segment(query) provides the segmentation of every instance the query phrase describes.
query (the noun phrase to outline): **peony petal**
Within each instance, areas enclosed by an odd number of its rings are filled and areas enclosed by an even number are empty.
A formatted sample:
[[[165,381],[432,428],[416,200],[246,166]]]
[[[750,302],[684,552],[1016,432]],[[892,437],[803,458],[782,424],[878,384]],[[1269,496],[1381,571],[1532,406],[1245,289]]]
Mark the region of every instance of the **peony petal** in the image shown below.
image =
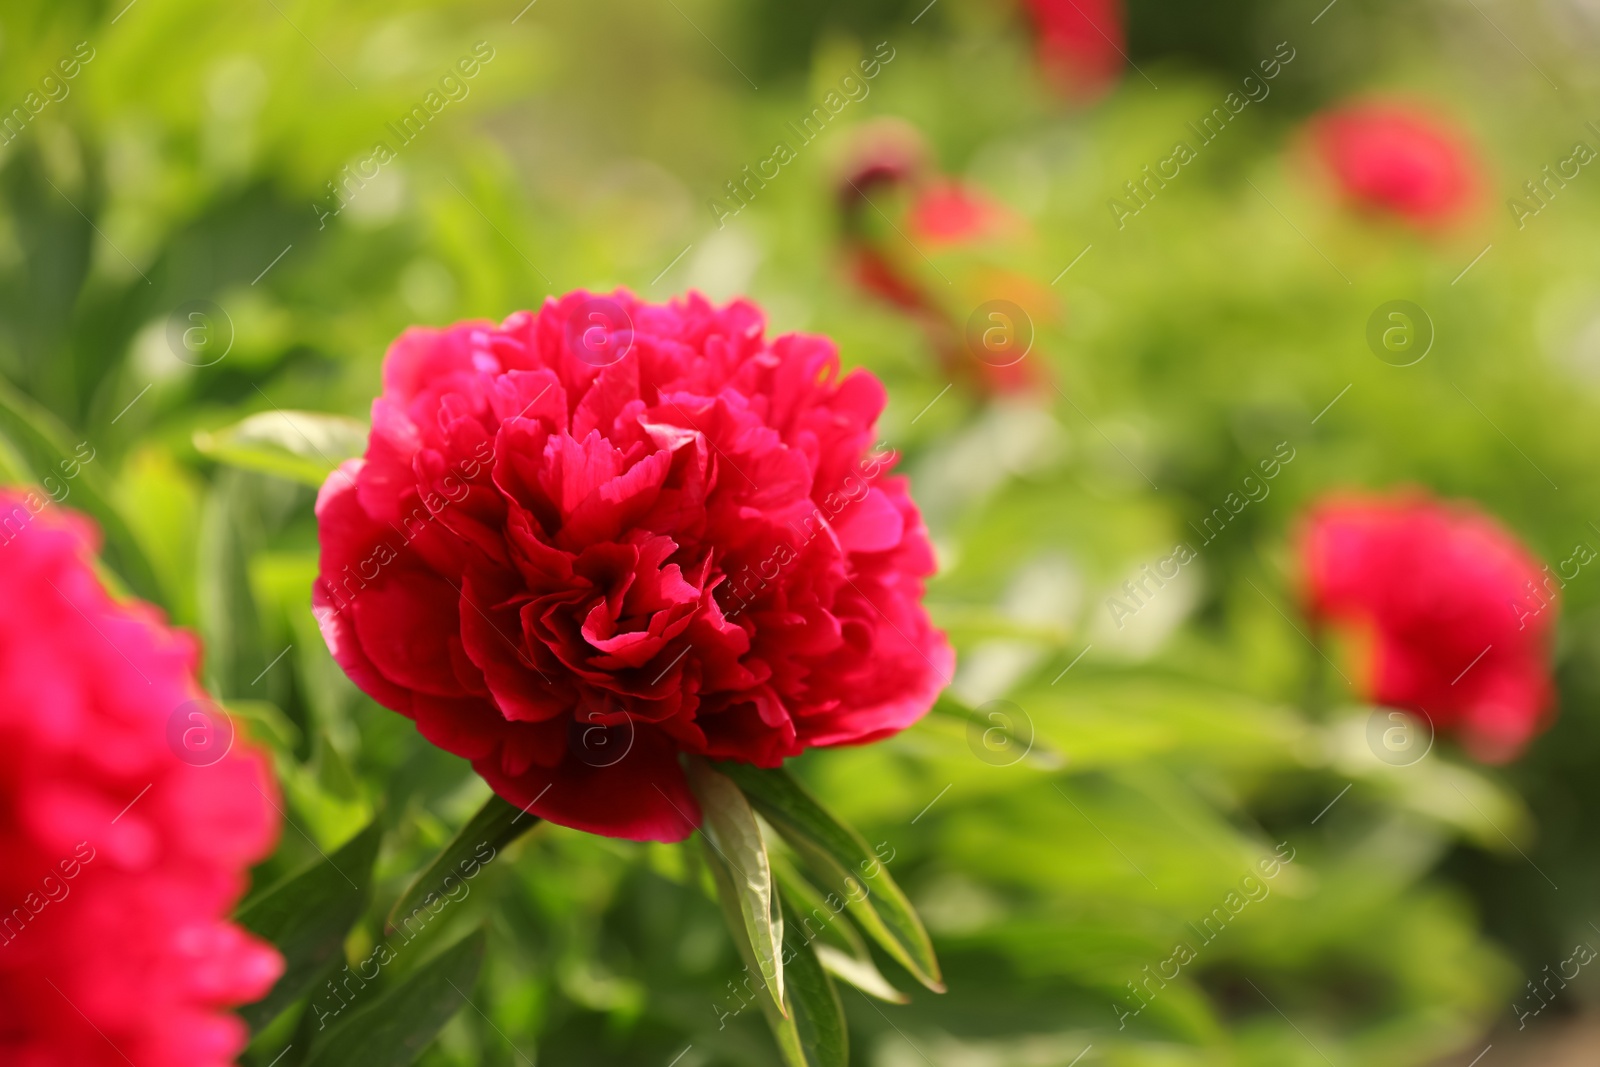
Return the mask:
[[[859,503],[846,505],[842,512],[834,518],[833,527],[842,547],[848,552],[878,552],[887,551],[898,546],[904,534],[904,523],[899,510],[887,495],[881,490],[875,488],[868,491]]]
[[[702,816],[677,759],[675,747],[656,729],[641,726],[627,741],[626,753],[614,761],[611,754],[589,756],[598,765],[590,765],[571,750],[553,770],[535,766],[516,778],[505,775],[494,761],[475,761],[474,766],[496,792],[509,802],[543,818],[575,829],[638,841],[680,841],[698,826]]]

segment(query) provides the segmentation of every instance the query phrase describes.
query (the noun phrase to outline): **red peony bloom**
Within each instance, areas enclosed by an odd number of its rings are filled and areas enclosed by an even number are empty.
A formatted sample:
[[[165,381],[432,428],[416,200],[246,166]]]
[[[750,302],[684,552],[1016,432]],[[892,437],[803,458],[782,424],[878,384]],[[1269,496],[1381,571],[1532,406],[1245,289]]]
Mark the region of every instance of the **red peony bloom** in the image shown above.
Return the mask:
[[[954,180],[940,179],[919,190],[909,210],[907,219],[913,239],[935,246],[956,246],[997,237],[1015,225],[1005,208],[991,200],[981,190]]]
[[[952,180],[938,179],[914,193],[905,220],[910,242],[933,249],[970,247],[1018,229],[1011,214],[978,190]],[[859,227],[853,226],[846,242],[847,266],[853,281],[863,290],[911,314],[939,316],[943,312],[916,279],[908,275],[873,243],[854,236]]]
[[[860,242],[853,242],[847,245],[845,252],[846,269],[852,282],[865,292],[919,319],[930,317],[937,318],[939,311],[915,280],[909,278],[876,247]]]
[[[870,239],[867,232],[881,209],[873,198],[903,190],[909,199],[905,212],[906,235],[915,245],[962,246],[1010,235],[1026,227],[1009,210],[973,184],[939,174],[921,132],[901,119],[882,118],[864,124],[852,133],[835,184],[845,236],[851,244],[864,244]]]
[[[1039,62],[1047,77],[1069,96],[1081,99],[1094,99],[1110,89],[1119,78],[1124,64],[1125,39],[1124,16],[1121,0],[1026,0],[1037,29]]]
[[[1310,136],[1313,153],[1332,176],[1344,196],[1361,209],[1391,214],[1420,227],[1436,227],[1455,221],[1469,209],[1477,196],[1482,168],[1464,136],[1444,120],[1419,109],[1390,103],[1351,104],[1324,113],[1310,123]]]
[[[1334,498],[1312,509],[1302,542],[1302,559],[1313,613],[1363,628],[1373,644],[1368,696],[1376,703],[1423,713],[1438,729],[1457,731],[1473,754],[1487,760],[1510,759],[1543,725],[1554,698],[1548,664],[1549,638],[1556,610],[1555,593],[1537,561],[1497,522],[1473,508],[1434,501],[1414,492],[1391,496]]]
[[[1045,379],[1040,358],[996,361],[991,354],[977,350],[968,334],[974,308],[1004,303],[1040,309],[1044,320],[1054,298],[1011,269],[997,266],[1010,242],[1031,237],[1027,223],[973,184],[939,174],[919,131],[899,119],[878,119],[855,130],[837,180],[845,270],[856,287],[902,312],[924,332],[948,375],[964,379],[983,394],[1012,394],[1036,391]],[[930,253],[958,252],[968,261],[958,266],[946,264],[956,279],[945,278],[950,288],[925,284],[916,265]],[[901,193],[904,205],[902,225],[894,225],[875,195]]]
[[[921,132],[907,121],[891,117],[880,117],[864,123],[853,131],[837,175],[836,190],[841,208],[848,224],[859,214],[870,212],[869,200],[882,188],[891,189],[920,182],[930,170],[929,150]]]
[[[938,318],[939,310],[916,278],[910,276],[883,251],[872,233],[877,207],[874,197],[920,186],[930,169],[929,153],[921,133],[907,122],[893,118],[880,118],[865,123],[853,133],[835,184],[844,238],[845,269],[858,287],[915,317]]]
[[[506,320],[407,331],[389,350],[367,453],[329,478],[317,503],[323,553],[313,599],[328,645],[343,668],[374,699],[412,718],[429,741],[466,758],[502,797],[552,821],[587,831],[642,840],[681,840],[700,820],[677,757],[684,752],[772,767],[809,747],[869,742],[905,728],[926,712],[953,667],[952,652],[919,603],[934,557],[904,479],[885,476],[893,457],[874,451],[874,424],[886,401],[881,383],[862,370],[841,376],[835,345],[823,338],[793,334],[767,340],[760,310],[739,300],[719,310],[696,294],[661,307],[620,292],[605,298],[578,291]]]
[[[203,697],[195,679],[196,645],[187,635],[169,630],[147,605],[113,602],[84,557],[98,537],[78,516],[48,511],[40,496],[0,493],[0,619],[0,906],[0,1061],[12,1067],[214,1067],[231,1063],[248,1041],[244,1025],[223,1010],[264,996],[283,970],[278,952],[224,920],[245,887],[247,866],[270,853],[278,828],[271,778],[259,757],[220,749],[201,759],[168,740],[193,728],[184,709]]]

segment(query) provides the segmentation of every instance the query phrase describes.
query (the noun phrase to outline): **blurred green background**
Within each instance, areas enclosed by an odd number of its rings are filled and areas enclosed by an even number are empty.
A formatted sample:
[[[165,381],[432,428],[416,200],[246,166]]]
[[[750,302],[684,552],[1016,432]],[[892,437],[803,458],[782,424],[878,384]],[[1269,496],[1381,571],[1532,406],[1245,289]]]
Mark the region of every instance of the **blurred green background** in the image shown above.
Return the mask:
[[[11,474],[27,480],[44,437],[93,452],[63,501],[100,519],[114,578],[205,637],[207,683],[274,753],[292,821],[258,888],[338,846],[380,811],[386,833],[377,899],[346,950],[364,956],[394,895],[487,794],[468,768],[355,691],[329,659],[307,608],[316,555],[312,486],[228,461],[248,415],[309,409],[365,420],[386,345],[408,324],[503,316],[575,287],[754,298],[779,330],[821,331],[890,388],[881,437],[903,453],[942,557],[929,604],[960,650],[956,698],[1007,715],[1034,744],[1026,756],[940,715],[872,749],[808,753],[797,770],[884,853],[930,925],[950,990],[891,1007],[844,989],[855,1063],[884,1067],[1470,1064],[1553,1063],[1600,1006],[1600,980],[1586,970],[1522,1029],[1512,1004],[1584,940],[1598,945],[1600,580],[1585,572],[1566,589],[1557,652],[1560,717],[1518,763],[1486,770],[1443,742],[1409,767],[1383,762],[1368,743],[1368,709],[1313,647],[1299,609],[1292,546],[1297,514],[1330,488],[1414,484],[1480,503],[1553,562],[1600,523],[1600,179],[1585,172],[1520,230],[1503,203],[1600,121],[1600,14],[1585,2],[1129,2],[1126,73],[1094,104],[1063,101],[1038,73],[1025,12],[983,0],[833,2],[362,0],[13,0],[0,11],[0,118],[76,56],[78,70],[0,138],[0,371]],[[467,903],[424,936],[442,945],[487,918],[493,935],[485,974],[424,1064],[761,1065],[777,1059],[758,1012],[733,1012],[739,965],[688,849],[610,841],[547,825],[490,868]],[[1002,264],[1035,322],[1039,386],[1001,399],[952,382],[916,325],[850,283],[833,183],[856,126],[886,115],[920,128],[941,170],[982,187],[1026,225],[994,248],[902,257],[965,317],[972,271]],[[1463,226],[1431,237],[1348,213],[1305,163],[1301,124],[1327,104],[1375,95],[1425,101],[1468,131],[1486,163],[1484,202]],[[1120,230],[1106,203],[1285,41],[1296,59],[1195,163]],[[708,203],[883,41],[895,57],[827,129],[723,227]],[[1180,541],[1280,445],[1294,456],[1252,505],[1134,617],[1116,626],[1106,601]],[[1426,359],[1396,368],[1366,348],[1368,316],[1398,298],[1424,307],[1437,334]],[[1269,857],[1293,857],[1210,942],[1193,930]],[[390,131],[463,59],[478,69],[408,145]],[[398,149],[336,214],[330,190],[382,140]],[[1134,1018],[1136,986],[1182,942],[1196,955]],[[291,1014],[257,1036],[246,1063],[276,1063],[296,1025]],[[1348,675],[1354,650],[1317,636]]]

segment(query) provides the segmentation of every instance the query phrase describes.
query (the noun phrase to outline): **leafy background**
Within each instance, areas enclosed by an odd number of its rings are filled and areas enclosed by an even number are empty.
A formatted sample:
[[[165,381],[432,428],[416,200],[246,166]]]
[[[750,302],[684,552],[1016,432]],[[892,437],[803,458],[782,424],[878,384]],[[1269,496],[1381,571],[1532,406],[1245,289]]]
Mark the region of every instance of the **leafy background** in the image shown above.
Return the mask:
[[[574,287],[753,297],[777,329],[822,331],[890,387],[881,436],[904,455],[942,555],[929,603],[961,654],[953,698],[978,707],[1000,699],[1030,751],[942,714],[872,749],[811,753],[796,771],[877,846],[928,921],[950,990],[897,1007],[844,991],[856,1062],[877,1065],[1459,1064],[1545,1062],[1600,998],[1587,971],[1522,1030],[1511,1007],[1527,983],[1598,936],[1596,856],[1600,585],[1586,570],[1566,589],[1557,655],[1561,717],[1516,765],[1485,770],[1443,743],[1410,767],[1376,759],[1353,677],[1357,651],[1299,618],[1292,548],[1297,514],[1332,487],[1415,485],[1482,503],[1553,563],[1599,540],[1600,257],[1594,177],[1586,171],[1519,229],[1503,202],[1593,134],[1600,20],[1585,3],[1177,3],[1132,0],[1128,71],[1109,97],[1069,107],[1040,80],[1021,10],[975,0],[777,5],[738,0],[339,3],[21,0],[0,10],[0,104],[8,110],[83,41],[94,58],[0,153],[0,430],[11,480],[40,479],[60,453],[92,454],[63,501],[101,520],[109,577],[205,637],[207,684],[274,759],[289,815],[279,852],[255,873],[256,895],[333,854],[372,877],[332,895],[355,925],[322,938],[333,966],[367,957],[403,887],[486,798],[479,780],[352,688],[329,659],[307,608],[316,555],[313,484],[365,418],[386,344],[408,324],[503,315]],[[757,1011],[735,1011],[740,968],[693,849],[615,842],[544,826],[503,852],[382,979],[395,989],[433,952],[486,925],[486,961],[456,1002],[417,1005],[451,1018],[422,1064],[768,1064],[776,1055]],[[982,185],[1026,222],[1026,234],[967,257],[898,251],[963,317],[979,301],[967,279],[997,263],[1020,280],[1046,382],[1027,397],[993,401],[949,380],[914,327],[853,289],[843,271],[832,179],[852,127],[878,115],[906,118],[926,134],[943,169]],[[1427,237],[1344,211],[1306,163],[1300,126],[1319,106],[1369,94],[1426,100],[1471,131],[1486,159],[1484,209],[1459,231]],[[895,54],[870,89],[722,229],[706,204],[882,40]],[[1282,42],[1296,53],[1272,89],[1120,230],[1106,204]],[[481,41],[494,50],[478,77],[342,213],[319,223],[330,183]],[[1180,541],[1283,442],[1295,458],[1220,536],[1120,629],[1105,602]],[[1378,361],[1362,339],[1373,309],[1398,298],[1426,308],[1437,334],[1427,358],[1403,369]],[[247,1064],[304,1063],[315,1015],[298,1004],[258,1024]],[[1189,931],[1280,846],[1294,858],[1211,944]],[[1198,957],[1135,1018],[1130,989],[1182,939]],[[309,451],[285,411],[339,414]]]

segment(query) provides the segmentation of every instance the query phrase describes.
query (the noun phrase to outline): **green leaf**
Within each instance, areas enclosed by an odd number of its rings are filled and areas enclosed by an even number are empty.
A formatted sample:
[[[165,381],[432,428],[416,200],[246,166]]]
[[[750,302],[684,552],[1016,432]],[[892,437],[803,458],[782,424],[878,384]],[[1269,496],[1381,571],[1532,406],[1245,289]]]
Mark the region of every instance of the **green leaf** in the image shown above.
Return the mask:
[[[314,1048],[304,1067],[344,1067],[358,1063],[365,1067],[407,1067],[417,1061],[450,1019],[467,1003],[484,960],[488,933],[481,928],[428,961],[331,1032],[324,1041]]]
[[[800,918],[785,902],[783,906],[788,933],[784,954],[789,978],[785,995],[803,1064],[807,1067],[848,1067],[848,1041],[846,1023],[838,993],[818,957],[799,932]]]
[[[726,866],[736,906],[749,941],[760,964],[758,970],[777,1010],[785,1014],[783,968],[779,947],[784,933],[765,842],[751,805],[735,783],[700,760],[689,761],[689,781],[706,817],[701,832]]]
[[[229,699],[224,705],[230,717],[248,724],[252,735],[266,741],[282,751],[291,751],[299,740],[299,729],[276,704],[266,700],[242,699]]]
[[[866,994],[888,1003],[902,1005],[910,1003],[910,997],[897,988],[885,978],[870,957],[863,958],[843,951],[830,944],[820,943],[813,946],[818,960],[828,973],[846,982]]]
[[[423,907],[429,898],[444,894],[448,888],[446,880],[453,877],[458,880],[475,877],[481,866],[493,861],[499,850],[539,824],[541,818],[528,814],[494,793],[413,881],[393,906],[386,920],[386,931],[393,933],[403,918]],[[489,849],[489,858],[483,858],[482,851]]]
[[[703,854],[717,890],[716,895],[731,936],[750,973],[761,974],[761,964],[752,945],[740,906],[736,875],[707,835],[702,834],[701,841]],[[814,1061],[809,1060],[798,1031],[796,1018],[787,1005],[780,1006],[769,997],[757,997],[758,1002],[776,1041],[786,1067],[814,1067]]]
[[[792,913],[800,917],[786,919],[786,930],[814,941],[813,947],[822,966],[833,975],[883,1001],[896,1004],[909,1004],[909,997],[894,986],[882,975],[857,929],[844,914],[845,904],[841,900],[837,909],[829,905],[824,895],[803,878],[782,856],[775,854],[771,857],[774,873],[781,890],[786,917]]]
[[[41,496],[85,512],[99,524],[104,540],[102,557],[133,594],[169,609],[173,608],[155,570],[105,488],[110,474],[103,469],[106,461],[90,441],[69,445],[71,433],[50,414],[0,381],[0,434],[10,446],[10,465],[23,468],[13,473],[38,483],[44,488]]]
[[[274,410],[252,415],[232,426],[213,431],[196,431],[192,439],[196,449],[215,461],[319,487],[342,461],[363,454],[369,429],[362,423],[342,416],[303,411]]]
[[[287,1012],[272,1024],[252,1033],[250,1045],[240,1059],[240,1067],[301,1067],[313,1048],[320,1031],[325,1029],[325,1020],[309,1005],[291,1020]],[[339,977],[348,965],[342,953],[312,977],[311,988],[319,990]]]
[[[825,887],[840,895],[865,933],[929,989],[944,992],[937,960],[923,925],[904,894],[860,835],[834,818],[783,769],[763,769],[730,761],[716,766],[732,779],[762,814],[806,862]]]
[[[781,1008],[767,997],[757,997],[786,1067],[847,1067],[848,1057],[845,1018],[835,989],[801,929],[805,922],[780,898],[781,913],[787,916],[781,959],[789,977],[785,991],[785,1002]],[[703,854],[717,887],[717,896],[732,936],[747,969],[757,973],[761,969],[738,904],[735,873],[707,836],[702,835]]]
[[[310,988],[323,968],[338,956],[348,931],[367,906],[370,897],[373,868],[381,838],[381,826],[375,821],[327,858],[270,889],[248,903],[236,918],[244,928],[274,944],[286,959],[286,972],[264,999],[240,1009],[240,1014],[254,1032],[271,1021]]]
[[[1031,721],[1024,719],[1025,731],[1019,731],[1011,717],[1002,711],[973,709],[946,691],[940,694],[931,710],[934,716],[957,721],[968,727],[969,740],[979,740],[990,752],[1004,753],[1003,764],[1027,758],[1044,769],[1058,769],[1066,765],[1066,758],[1039,737]],[[995,704],[987,704],[984,708],[993,708]]]
[[[262,692],[257,687],[252,694],[252,681],[263,661],[260,617],[248,572],[249,551],[243,536],[244,519],[254,510],[243,474],[225,470],[206,499],[202,513],[197,552],[197,602],[201,634],[206,648],[205,671],[209,688],[226,698],[247,697]]]

